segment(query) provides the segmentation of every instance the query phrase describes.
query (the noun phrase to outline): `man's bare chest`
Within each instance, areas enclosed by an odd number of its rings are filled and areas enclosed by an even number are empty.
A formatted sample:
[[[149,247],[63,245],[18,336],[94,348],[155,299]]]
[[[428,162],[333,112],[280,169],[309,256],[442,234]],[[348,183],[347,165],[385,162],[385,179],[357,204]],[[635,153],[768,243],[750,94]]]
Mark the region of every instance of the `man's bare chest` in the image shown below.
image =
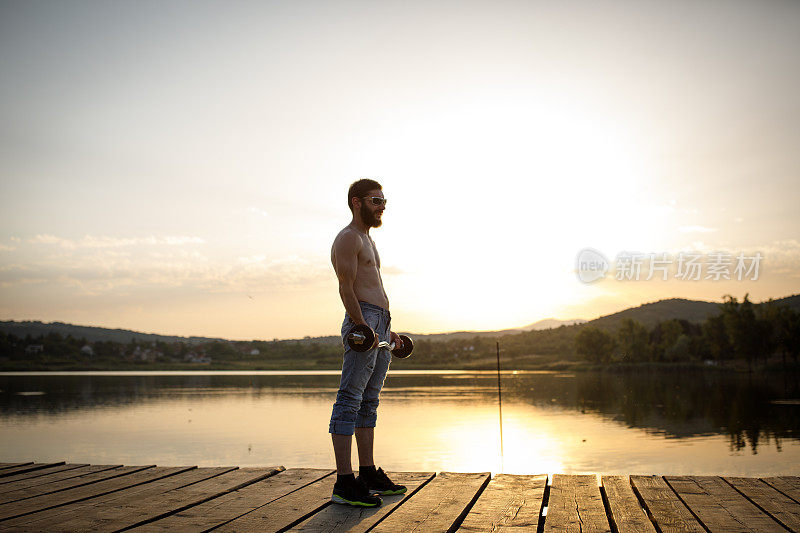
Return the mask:
[[[368,238],[363,239],[364,247],[363,245],[359,257],[359,264],[367,268],[380,268],[380,259],[377,248],[372,240]]]

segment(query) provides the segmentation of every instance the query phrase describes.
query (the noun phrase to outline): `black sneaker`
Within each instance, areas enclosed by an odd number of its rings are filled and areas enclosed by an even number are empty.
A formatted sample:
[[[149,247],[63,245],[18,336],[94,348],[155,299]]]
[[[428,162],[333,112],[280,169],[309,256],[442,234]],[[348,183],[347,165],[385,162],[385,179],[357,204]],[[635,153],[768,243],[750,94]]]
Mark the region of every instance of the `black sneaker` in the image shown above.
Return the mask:
[[[377,507],[381,505],[382,501],[380,497],[376,495],[372,495],[366,485],[358,479],[351,478],[345,482],[337,481],[334,486],[331,501],[335,503],[359,507]]]
[[[378,468],[374,474],[361,474],[357,479],[365,483],[371,492],[384,496],[402,494],[406,493],[407,489],[405,486],[399,485],[391,481],[382,468]]]

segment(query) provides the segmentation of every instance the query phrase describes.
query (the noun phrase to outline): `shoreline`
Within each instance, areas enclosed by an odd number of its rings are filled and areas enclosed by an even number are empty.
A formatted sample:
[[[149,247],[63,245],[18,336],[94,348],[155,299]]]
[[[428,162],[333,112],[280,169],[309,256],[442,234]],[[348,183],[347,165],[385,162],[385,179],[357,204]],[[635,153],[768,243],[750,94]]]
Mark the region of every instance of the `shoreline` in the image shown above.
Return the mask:
[[[27,372],[123,372],[127,371],[144,372],[178,371],[183,372],[191,371],[284,372],[323,372],[340,371],[342,366],[329,364],[255,364],[251,362],[240,364],[228,363],[186,363],[78,364],[74,363],[58,364],[0,364],[0,373]],[[712,371],[738,373],[749,373],[748,366],[739,361],[729,361],[723,364],[710,365],[703,362],[653,362],[600,364],[567,360],[536,364],[501,365],[502,373],[525,371],[622,372],[643,371]],[[408,365],[393,365],[389,372],[419,371],[452,372],[495,372],[497,368],[496,364],[479,363],[473,364],[444,366]],[[788,362],[785,367],[779,362],[771,362],[766,365],[760,364],[752,366],[752,374],[759,374],[792,371],[800,373],[800,366]]]

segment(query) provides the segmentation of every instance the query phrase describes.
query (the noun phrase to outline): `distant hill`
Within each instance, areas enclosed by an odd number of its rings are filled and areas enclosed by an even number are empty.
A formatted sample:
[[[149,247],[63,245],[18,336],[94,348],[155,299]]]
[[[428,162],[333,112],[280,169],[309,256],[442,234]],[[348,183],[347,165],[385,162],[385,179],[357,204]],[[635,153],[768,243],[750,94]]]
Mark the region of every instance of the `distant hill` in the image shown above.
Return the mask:
[[[645,304],[591,320],[590,325],[607,329],[616,329],[622,321],[629,318],[638,321],[649,329],[659,322],[674,319],[681,319],[696,323],[703,322],[710,316],[718,314],[720,310],[720,304],[711,302],[674,298]]]
[[[84,338],[88,341],[94,342],[101,341],[111,341],[123,343],[129,342],[132,338],[139,342],[183,342],[189,344],[199,344],[207,342],[225,340],[220,338],[170,336],[140,332],[122,329],[111,329],[99,327],[76,325],[58,322],[44,323],[40,321],[0,321],[0,330],[23,338],[28,335],[35,337],[55,332],[65,337],[70,334],[73,338]]]
[[[520,330],[525,331],[541,330],[560,327],[561,326],[567,326],[588,322],[584,319],[577,319],[563,320],[548,318],[549,319],[544,319],[529,325],[519,328]]]
[[[644,304],[588,321],[580,319],[569,320],[545,319],[521,328],[496,331],[467,331],[431,334],[412,334],[412,337],[437,342],[478,337],[497,337],[510,334],[538,331],[565,326],[571,329],[587,324],[610,330],[616,330],[624,319],[631,318],[651,329],[658,322],[673,319],[683,319],[693,322],[702,322],[709,316],[719,313],[720,303],[674,298]],[[70,335],[75,338],[86,338],[89,342],[104,341],[112,341],[126,343],[133,339],[139,342],[183,342],[189,344],[199,344],[214,341],[226,341],[220,338],[169,336],[128,330],[76,325],[58,322],[45,323],[40,321],[0,321],[0,330],[20,337],[45,335],[50,332],[57,332],[63,336]],[[341,342],[339,336],[326,336],[283,340],[279,342],[317,343],[324,344]],[[773,300],[776,305],[785,305],[800,313],[800,294]]]
[[[778,299],[773,301],[775,304],[788,306],[790,308],[796,311],[800,312],[800,294],[794,295]]]
[[[616,330],[623,320],[629,318],[638,321],[650,329],[659,322],[674,319],[681,319],[696,323],[704,322],[708,317],[719,313],[721,303],[674,298],[644,304],[589,321],[588,324],[605,329]],[[773,300],[774,304],[787,306],[800,313],[800,294]],[[766,302],[761,302],[756,305],[760,305]]]
[[[429,334],[419,334],[411,335],[415,338],[419,338],[431,341],[435,341],[465,339],[476,337],[497,337],[503,335],[520,333],[528,331],[537,331],[564,326],[586,323],[588,321],[584,319],[561,320],[549,318],[522,327],[500,330],[476,331],[463,331]]]

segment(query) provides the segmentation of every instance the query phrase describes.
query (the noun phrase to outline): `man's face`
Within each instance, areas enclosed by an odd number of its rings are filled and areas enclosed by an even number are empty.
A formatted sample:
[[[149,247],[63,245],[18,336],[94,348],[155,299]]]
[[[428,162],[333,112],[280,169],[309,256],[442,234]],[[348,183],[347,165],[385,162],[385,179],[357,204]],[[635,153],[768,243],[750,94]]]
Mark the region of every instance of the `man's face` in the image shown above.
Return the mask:
[[[383,192],[377,189],[368,192],[365,198],[360,199],[361,204],[360,211],[360,215],[363,222],[369,227],[380,227],[382,223],[381,217],[386,205],[375,206],[370,198],[375,197],[384,198]]]

